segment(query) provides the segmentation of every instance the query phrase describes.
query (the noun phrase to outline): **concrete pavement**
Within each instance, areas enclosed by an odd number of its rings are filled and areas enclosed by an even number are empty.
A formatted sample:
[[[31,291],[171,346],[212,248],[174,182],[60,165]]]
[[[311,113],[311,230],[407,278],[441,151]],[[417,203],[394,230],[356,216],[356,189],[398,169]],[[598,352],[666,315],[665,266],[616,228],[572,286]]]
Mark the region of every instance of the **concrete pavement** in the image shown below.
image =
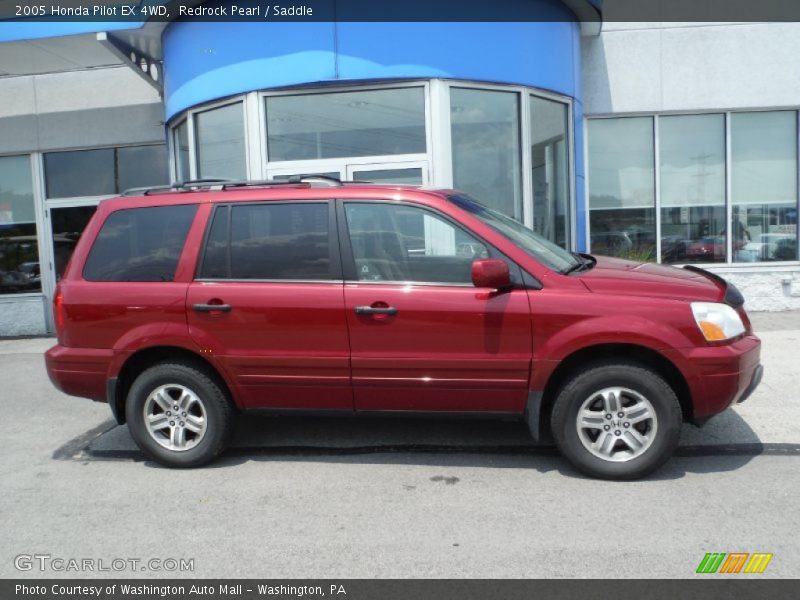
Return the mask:
[[[795,382],[800,374],[800,313],[753,314],[755,328],[764,341],[765,380],[750,400],[711,421],[704,429],[684,428],[681,454],[649,480],[627,483],[603,482],[582,478],[552,451],[532,448],[522,425],[509,422],[436,420],[248,418],[241,422],[234,449],[208,468],[175,472],[141,460],[125,429],[113,426],[107,406],[56,393],[45,376],[41,353],[53,340],[0,341],[0,439],[4,440],[0,474],[4,493],[0,497],[0,577],[85,576],[92,573],[20,572],[14,568],[14,556],[41,552],[64,558],[194,558],[194,572],[176,573],[155,571],[111,573],[107,576],[301,577],[691,577],[704,552],[772,552],[775,556],[764,576],[798,577],[800,561],[800,469],[800,393]]]

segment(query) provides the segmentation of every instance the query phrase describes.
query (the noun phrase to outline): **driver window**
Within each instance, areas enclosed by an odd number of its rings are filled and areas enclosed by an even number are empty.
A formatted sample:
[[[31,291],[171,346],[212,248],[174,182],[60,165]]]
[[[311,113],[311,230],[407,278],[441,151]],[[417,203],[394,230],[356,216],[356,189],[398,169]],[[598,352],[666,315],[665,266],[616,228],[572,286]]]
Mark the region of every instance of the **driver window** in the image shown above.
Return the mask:
[[[345,209],[348,228],[355,261],[356,272],[358,281],[397,281],[406,282],[471,284],[471,263],[478,258],[485,258],[489,255],[486,246],[474,237],[428,210],[416,206],[386,203],[346,203]]]

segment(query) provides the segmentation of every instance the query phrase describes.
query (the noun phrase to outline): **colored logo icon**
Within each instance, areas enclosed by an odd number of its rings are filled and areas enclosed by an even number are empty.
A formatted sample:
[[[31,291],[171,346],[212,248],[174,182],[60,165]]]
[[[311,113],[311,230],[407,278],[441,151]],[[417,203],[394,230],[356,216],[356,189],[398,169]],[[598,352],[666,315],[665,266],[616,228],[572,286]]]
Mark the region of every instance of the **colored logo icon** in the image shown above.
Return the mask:
[[[706,553],[697,568],[695,573],[708,574],[718,573],[721,574],[733,574],[746,573],[759,574],[765,571],[773,556],[773,553]]]

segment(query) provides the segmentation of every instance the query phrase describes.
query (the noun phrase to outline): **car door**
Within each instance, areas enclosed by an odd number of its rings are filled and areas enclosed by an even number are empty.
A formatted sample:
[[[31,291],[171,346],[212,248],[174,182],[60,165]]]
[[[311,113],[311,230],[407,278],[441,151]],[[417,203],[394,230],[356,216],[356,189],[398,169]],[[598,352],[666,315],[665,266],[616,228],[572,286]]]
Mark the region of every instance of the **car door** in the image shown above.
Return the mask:
[[[352,376],[356,410],[455,411],[522,412],[526,402],[532,351],[528,297],[524,288],[503,292],[475,288],[471,281],[472,260],[489,256],[505,259],[498,252],[444,216],[422,206],[409,203],[369,201],[343,201],[339,208],[339,223],[345,279],[344,296],[350,336]],[[520,281],[518,266],[510,263]]]
[[[344,307],[342,275],[335,230],[335,214],[330,201],[245,202],[216,206],[197,277],[188,289],[187,310],[190,333],[205,351],[212,353],[234,383],[245,406],[253,408],[308,409],[353,409],[349,362],[349,348]]]

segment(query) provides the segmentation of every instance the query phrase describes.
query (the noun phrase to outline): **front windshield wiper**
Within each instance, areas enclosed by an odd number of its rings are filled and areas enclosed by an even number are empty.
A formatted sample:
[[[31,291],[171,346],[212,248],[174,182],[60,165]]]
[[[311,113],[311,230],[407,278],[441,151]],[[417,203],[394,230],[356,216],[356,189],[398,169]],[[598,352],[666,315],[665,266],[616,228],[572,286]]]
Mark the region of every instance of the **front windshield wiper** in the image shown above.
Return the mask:
[[[575,253],[570,253],[579,261],[574,264],[560,272],[565,275],[590,269],[594,265],[594,261],[589,259],[585,259],[582,255]]]

